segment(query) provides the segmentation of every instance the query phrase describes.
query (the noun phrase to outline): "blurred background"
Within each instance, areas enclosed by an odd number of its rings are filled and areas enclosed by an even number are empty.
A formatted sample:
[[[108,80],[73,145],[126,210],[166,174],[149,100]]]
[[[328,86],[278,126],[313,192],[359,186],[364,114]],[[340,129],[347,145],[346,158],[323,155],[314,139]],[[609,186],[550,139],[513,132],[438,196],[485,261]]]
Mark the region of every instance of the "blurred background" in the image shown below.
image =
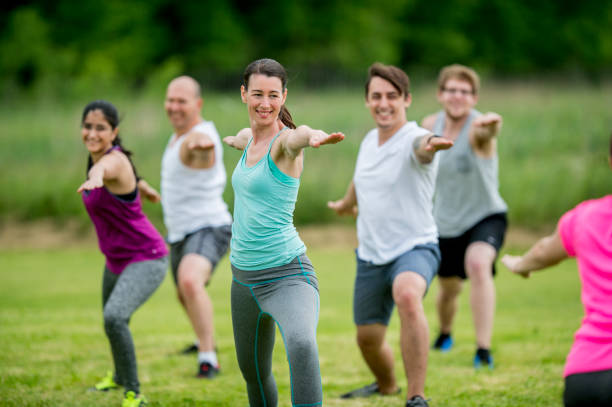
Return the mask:
[[[60,227],[71,220],[88,228],[89,222],[76,189],[85,177],[86,153],[79,136],[81,109],[92,99],[107,99],[116,105],[122,115],[121,133],[125,146],[133,151],[140,174],[158,188],[161,154],[172,131],[162,107],[167,81],[180,74],[189,74],[203,84],[204,117],[215,122],[222,138],[248,125],[247,113],[239,98],[242,71],[250,61],[264,57],[275,58],[287,68],[290,78],[287,105],[297,122],[330,131],[343,131],[348,139],[336,146],[308,152],[295,216],[297,224],[348,223],[326,209],[326,200],[341,198],[351,177],[360,141],[374,124],[364,106],[363,84],[368,66],[377,61],[402,67],[412,79],[413,103],[407,115],[417,121],[437,109],[435,79],[442,66],[458,62],[475,68],[483,79],[478,109],[499,112],[505,119],[499,142],[501,194],[509,204],[511,224],[528,227],[551,226],[561,213],[583,200],[612,192],[612,179],[607,165],[608,143],[612,127],[612,0],[521,0],[381,0],[241,1],[97,0],[7,1],[0,4],[0,224],[51,219]],[[145,210],[162,230],[160,205],[145,204]],[[229,178],[240,153],[226,149],[224,156]],[[224,195],[231,207],[234,197],[229,182]]]

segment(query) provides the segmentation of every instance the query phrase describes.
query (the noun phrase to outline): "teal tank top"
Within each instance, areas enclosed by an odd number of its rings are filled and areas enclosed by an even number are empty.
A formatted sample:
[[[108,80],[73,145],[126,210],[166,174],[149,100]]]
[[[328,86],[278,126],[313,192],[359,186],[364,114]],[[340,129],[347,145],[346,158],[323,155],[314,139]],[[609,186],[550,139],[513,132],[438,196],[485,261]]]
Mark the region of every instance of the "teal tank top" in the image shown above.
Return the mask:
[[[232,175],[232,184],[234,191],[234,221],[232,227],[230,262],[238,269],[247,270],[258,270],[285,265],[306,251],[306,247],[300,238],[293,224],[293,214],[299,188],[300,180],[281,172],[270,155],[271,146],[284,128],[271,140],[267,153],[252,168],[246,165],[247,153],[251,140],[247,145]]]

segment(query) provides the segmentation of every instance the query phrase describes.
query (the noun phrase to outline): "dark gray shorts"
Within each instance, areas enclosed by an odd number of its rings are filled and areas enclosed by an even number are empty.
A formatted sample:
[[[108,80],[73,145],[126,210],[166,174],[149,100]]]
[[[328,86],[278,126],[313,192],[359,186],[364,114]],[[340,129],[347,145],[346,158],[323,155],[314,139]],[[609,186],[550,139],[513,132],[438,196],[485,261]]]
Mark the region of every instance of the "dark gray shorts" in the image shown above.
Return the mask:
[[[438,243],[428,243],[422,245],[418,245],[398,257],[389,263],[382,265],[377,265],[363,260],[357,257],[357,273],[355,282],[353,308],[354,314],[354,321],[356,325],[363,325],[377,323],[388,325],[395,303],[392,294],[392,284],[396,277],[403,272],[415,272],[424,278],[428,288],[437,272],[441,258]]]
[[[197,254],[211,261],[213,272],[218,262],[228,250],[231,237],[231,225],[224,225],[217,227],[205,227],[194,232],[188,235],[182,240],[178,242],[170,244],[170,250],[171,268],[175,283],[177,282],[177,275],[180,262],[185,255],[190,254]]]

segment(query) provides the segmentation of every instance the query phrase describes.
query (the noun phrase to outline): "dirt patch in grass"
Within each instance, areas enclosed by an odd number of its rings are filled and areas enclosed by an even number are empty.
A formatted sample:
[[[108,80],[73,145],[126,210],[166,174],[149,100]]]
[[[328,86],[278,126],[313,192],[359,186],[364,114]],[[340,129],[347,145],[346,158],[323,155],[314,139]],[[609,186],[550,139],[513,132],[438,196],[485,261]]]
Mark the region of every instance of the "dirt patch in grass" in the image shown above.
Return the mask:
[[[0,224],[0,249],[50,249],[70,247],[89,247],[98,245],[93,226],[84,228],[80,223],[71,221],[60,223],[49,220],[40,221],[23,223],[14,221],[5,221]],[[299,234],[308,247],[317,248],[340,248],[353,249],[357,247],[357,240],[355,227],[351,225],[333,225],[315,225],[298,227]],[[543,227],[535,230],[518,227],[508,229],[505,246],[515,248],[526,248],[530,246],[541,237],[552,232],[553,227]]]

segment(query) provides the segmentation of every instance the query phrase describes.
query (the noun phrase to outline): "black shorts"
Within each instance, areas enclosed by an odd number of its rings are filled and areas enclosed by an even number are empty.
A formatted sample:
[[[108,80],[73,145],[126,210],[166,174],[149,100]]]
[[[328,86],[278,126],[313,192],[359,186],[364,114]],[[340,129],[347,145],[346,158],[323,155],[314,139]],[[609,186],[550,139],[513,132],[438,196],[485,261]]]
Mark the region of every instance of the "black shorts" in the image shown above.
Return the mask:
[[[568,375],[565,379],[565,387],[563,397],[565,407],[582,407],[586,406],[593,407],[608,407],[612,406],[612,369],[608,370]]]
[[[438,277],[460,277],[462,280],[467,278],[465,267],[465,255],[467,248],[471,243],[478,242],[484,242],[493,246],[498,253],[503,243],[505,234],[507,227],[507,218],[505,213],[500,213],[491,215],[483,219],[463,234],[457,237],[449,238],[439,238],[439,245],[442,257],[441,263],[438,273]],[[493,264],[492,270],[492,274],[496,275],[495,264]]]

